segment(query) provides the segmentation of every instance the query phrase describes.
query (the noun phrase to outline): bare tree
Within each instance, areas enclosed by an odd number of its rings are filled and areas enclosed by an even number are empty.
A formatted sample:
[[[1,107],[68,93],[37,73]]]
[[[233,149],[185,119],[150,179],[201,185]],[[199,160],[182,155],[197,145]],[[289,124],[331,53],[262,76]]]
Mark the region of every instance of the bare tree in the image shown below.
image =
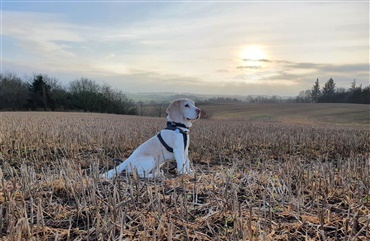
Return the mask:
[[[4,74],[0,74],[0,109],[11,110],[20,110],[26,108],[27,101],[29,97],[29,94],[26,83],[25,83],[18,77],[14,74],[10,73],[6,73]]]

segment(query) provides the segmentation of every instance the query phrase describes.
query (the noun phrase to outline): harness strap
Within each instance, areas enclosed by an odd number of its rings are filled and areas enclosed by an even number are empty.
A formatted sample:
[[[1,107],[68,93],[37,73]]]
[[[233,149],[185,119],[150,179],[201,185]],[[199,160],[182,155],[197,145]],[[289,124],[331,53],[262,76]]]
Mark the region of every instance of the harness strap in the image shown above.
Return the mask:
[[[188,139],[188,135],[186,131],[184,131],[177,127],[187,128],[184,124],[180,123],[172,122],[167,122],[167,125],[165,129],[170,130],[181,133],[183,135],[184,147],[184,151],[186,148]],[[166,149],[167,151],[172,152],[173,152],[173,148],[170,147],[164,140],[161,135],[161,133],[160,131],[157,135],[158,138],[161,143]]]
[[[157,134],[157,136],[158,138],[161,143],[161,144],[168,150],[166,151],[173,152],[173,148],[172,148],[169,146],[167,144],[163,139],[160,132]]]

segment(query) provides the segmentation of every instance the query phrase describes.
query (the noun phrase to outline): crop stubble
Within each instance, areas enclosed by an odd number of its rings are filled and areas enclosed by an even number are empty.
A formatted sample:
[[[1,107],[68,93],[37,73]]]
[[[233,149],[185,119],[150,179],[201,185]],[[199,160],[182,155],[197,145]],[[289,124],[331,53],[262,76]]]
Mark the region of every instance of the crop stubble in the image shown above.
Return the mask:
[[[114,166],[113,157],[126,158],[141,143],[155,134],[166,125],[163,118],[157,118],[81,113],[10,113],[0,113],[0,236],[2,240],[234,240],[365,240],[369,238],[370,182],[370,132],[367,128],[242,121],[224,121],[202,120],[196,122],[191,130],[190,157],[193,161],[194,175],[177,177],[174,163],[164,164],[165,177],[154,180],[139,179],[134,175],[123,175],[109,183],[98,179],[98,173]]]

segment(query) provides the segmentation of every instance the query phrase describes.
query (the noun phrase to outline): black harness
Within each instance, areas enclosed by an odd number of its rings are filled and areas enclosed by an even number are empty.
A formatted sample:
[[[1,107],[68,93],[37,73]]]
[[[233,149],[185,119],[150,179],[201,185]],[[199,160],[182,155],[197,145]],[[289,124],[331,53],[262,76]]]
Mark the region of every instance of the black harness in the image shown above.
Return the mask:
[[[165,130],[170,130],[174,131],[183,135],[184,145],[184,149],[186,149],[188,138],[188,131],[185,131],[179,128],[179,127],[188,129],[187,128],[184,124],[180,123],[172,122],[168,121]],[[160,131],[157,135],[158,138],[161,143],[169,152],[173,152],[173,148],[168,145],[163,139],[161,135],[161,133]]]

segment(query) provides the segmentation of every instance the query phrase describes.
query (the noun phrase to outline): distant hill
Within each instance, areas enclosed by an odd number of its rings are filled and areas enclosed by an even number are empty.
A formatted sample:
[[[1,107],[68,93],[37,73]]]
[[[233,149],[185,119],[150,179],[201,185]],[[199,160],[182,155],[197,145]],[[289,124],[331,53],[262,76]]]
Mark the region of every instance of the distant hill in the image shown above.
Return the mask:
[[[139,101],[148,102],[154,102],[158,103],[165,102],[169,102],[179,98],[200,99],[201,99],[201,97],[193,94],[185,93],[179,94],[181,93],[167,92],[140,92],[138,93],[125,93],[127,97],[137,102]]]
[[[223,120],[238,120],[255,121],[278,122],[290,123],[313,124],[332,124],[336,125],[365,126],[370,127],[370,105],[362,104],[351,104],[329,103],[310,103],[258,104],[241,103],[239,104],[217,104],[197,105],[201,108],[214,119]]]
[[[218,95],[200,94],[187,93],[165,92],[142,92],[132,93],[128,92],[124,94],[129,98],[137,102],[140,101],[146,102],[150,102],[152,101],[157,103],[166,102],[170,102],[176,99],[181,98],[186,98],[191,99],[195,101],[203,101],[207,99],[214,98],[222,97],[223,98],[234,98],[239,99],[243,101],[247,100],[248,97],[257,97],[257,95],[241,96],[243,95],[222,95],[216,94]]]

